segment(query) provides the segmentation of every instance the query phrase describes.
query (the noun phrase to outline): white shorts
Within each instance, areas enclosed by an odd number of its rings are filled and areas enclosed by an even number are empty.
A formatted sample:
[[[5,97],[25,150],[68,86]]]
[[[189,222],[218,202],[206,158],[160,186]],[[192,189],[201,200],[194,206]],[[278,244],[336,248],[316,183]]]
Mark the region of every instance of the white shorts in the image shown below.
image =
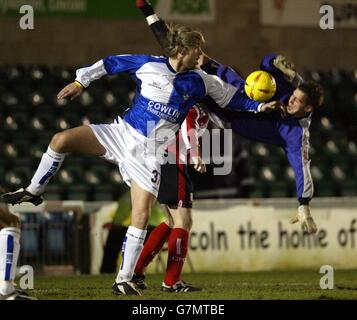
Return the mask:
[[[144,142],[145,136],[140,137],[134,128],[133,128],[119,117],[114,124],[91,124],[90,127],[99,141],[106,150],[106,154],[101,157],[108,161],[118,164],[120,172],[125,182],[130,186],[131,184],[131,180],[135,181],[140,187],[157,197],[160,183],[161,171],[160,163],[157,161],[156,157],[148,155],[145,149]]]

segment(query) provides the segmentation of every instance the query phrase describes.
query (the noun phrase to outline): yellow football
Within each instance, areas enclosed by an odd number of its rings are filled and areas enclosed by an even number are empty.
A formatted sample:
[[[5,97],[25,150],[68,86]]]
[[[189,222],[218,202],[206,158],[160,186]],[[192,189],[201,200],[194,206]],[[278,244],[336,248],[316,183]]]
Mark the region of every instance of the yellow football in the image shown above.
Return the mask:
[[[276,91],[276,83],[274,77],[270,73],[261,70],[257,70],[249,74],[246,79],[244,88],[247,95],[250,99],[261,102],[265,102],[273,97]]]

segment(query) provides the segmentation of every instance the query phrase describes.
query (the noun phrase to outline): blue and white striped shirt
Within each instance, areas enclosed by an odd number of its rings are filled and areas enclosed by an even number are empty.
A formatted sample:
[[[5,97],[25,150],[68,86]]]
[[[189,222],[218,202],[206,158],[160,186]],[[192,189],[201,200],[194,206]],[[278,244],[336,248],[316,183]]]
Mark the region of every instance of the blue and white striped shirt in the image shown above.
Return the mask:
[[[148,138],[157,138],[163,129],[168,129],[175,133],[185,118],[188,110],[207,95],[211,97],[220,108],[238,109],[249,111],[258,112],[260,104],[250,99],[233,85],[214,75],[210,75],[200,69],[177,73],[170,64],[168,58],[145,55],[119,55],[117,56],[110,56],[101,60],[89,67],[79,69],[76,73],[76,80],[82,83],[84,87],[88,87],[91,82],[107,74],[111,75],[124,72],[130,74],[137,84],[136,94],[131,107],[124,115],[124,121],[134,128],[142,136]]]

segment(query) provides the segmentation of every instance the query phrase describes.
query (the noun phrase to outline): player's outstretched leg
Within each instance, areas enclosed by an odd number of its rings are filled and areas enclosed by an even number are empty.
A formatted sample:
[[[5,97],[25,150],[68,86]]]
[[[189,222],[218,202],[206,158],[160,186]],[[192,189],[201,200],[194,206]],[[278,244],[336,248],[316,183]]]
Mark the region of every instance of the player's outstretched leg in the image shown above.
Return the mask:
[[[3,200],[7,203],[12,205],[19,204],[23,202],[27,202],[31,203],[35,205],[40,205],[43,201],[42,195],[44,192],[46,186],[50,180],[53,175],[55,175],[60,168],[65,158],[66,154],[57,152],[52,149],[50,144],[47,150],[42,156],[41,161],[36,172],[31,181],[31,184],[26,188],[21,188],[14,192],[9,192],[2,195]]]
[[[14,192],[9,192],[2,195],[2,198],[4,202],[12,205],[24,202],[29,202],[39,206],[43,201],[42,193],[43,194],[46,186],[50,180],[59,170],[63,163],[67,153],[78,152],[83,154],[101,156],[105,154],[106,150],[99,142],[89,126],[82,126],[64,131],[54,135],[47,150],[43,155],[40,163],[31,181],[31,183],[28,187],[20,189]]]

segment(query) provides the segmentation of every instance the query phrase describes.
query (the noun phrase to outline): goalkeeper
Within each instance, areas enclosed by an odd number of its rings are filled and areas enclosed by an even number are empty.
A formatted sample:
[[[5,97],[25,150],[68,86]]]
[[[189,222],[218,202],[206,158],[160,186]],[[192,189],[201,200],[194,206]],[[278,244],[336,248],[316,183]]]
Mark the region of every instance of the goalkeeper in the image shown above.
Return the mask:
[[[309,146],[309,129],[312,117],[312,112],[322,104],[323,98],[323,89],[315,82],[304,82],[300,75],[296,72],[293,65],[280,55],[273,54],[265,57],[262,61],[260,68],[272,74],[277,84],[277,90],[272,100],[279,100],[287,105],[285,114],[274,113],[262,115],[245,112],[237,112],[219,109],[214,101],[207,96],[203,102],[211,111],[222,119],[231,123],[232,129],[237,133],[250,139],[279,146],[283,148],[294,171],[299,205],[297,214],[291,219],[292,223],[300,222],[303,229],[310,233],[315,233],[317,228],[310,212],[309,203],[313,196],[313,183],[310,171]],[[216,75],[227,82],[244,91],[244,80],[232,69],[217,62],[203,53],[200,59],[200,68],[209,74]],[[136,0],[136,5],[144,14],[147,22],[164,51],[167,46],[167,26],[155,13],[150,3],[144,0]]]

